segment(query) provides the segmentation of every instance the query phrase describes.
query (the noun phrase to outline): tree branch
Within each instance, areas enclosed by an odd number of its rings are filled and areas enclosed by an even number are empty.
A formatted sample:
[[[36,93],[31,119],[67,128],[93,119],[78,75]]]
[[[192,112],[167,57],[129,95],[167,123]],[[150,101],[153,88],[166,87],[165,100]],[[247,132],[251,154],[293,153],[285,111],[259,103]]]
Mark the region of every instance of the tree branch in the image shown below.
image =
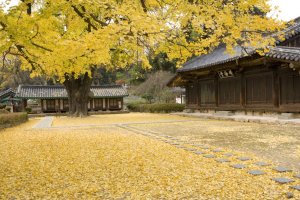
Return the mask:
[[[88,25],[88,31],[91,32],[91,28],[95,29],[93,30],[98,30],[98,28],[94,25],[91,23],[90,19],[85,17],[84,13],[81,12],[76,6],[72,5],[71,6],[77,15],[83,19]]]
[[[28,57],[30,56],[27,56],[23,48],[25,47],[21,45],[15,45],[18,50],[18,51],[22,53],[21,55],[31,66],[33,71],[34,70],[37,68],[35,67],[40,65],[39,64],[33,61]]]
[[[95,21],[98,22],[102,27],[103,25],[103,27],[108,25],[108,24],[98,19],[97,18],[94,14],[90,14],[91,18]]]
[[[146,0],[140,0],[143,10],[145,13],[148,11],[146,4]]]
[[[31,41],[31,44],[37,47],[49,52],[53,52],[54,51],[48,48],[35,43],[36,42]]]

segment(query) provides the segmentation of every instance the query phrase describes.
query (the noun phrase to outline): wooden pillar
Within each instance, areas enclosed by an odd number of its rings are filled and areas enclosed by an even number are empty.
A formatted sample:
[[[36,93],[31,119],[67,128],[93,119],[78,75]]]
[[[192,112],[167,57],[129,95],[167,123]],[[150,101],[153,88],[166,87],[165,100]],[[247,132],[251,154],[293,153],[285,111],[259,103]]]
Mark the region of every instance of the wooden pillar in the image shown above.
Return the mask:
[[[240,89],[241,87],[240,96],[240,104],[242,108],[245,108],[246,104],[246,81],[245,77],[244,72],[241,72],[240,85],[241,85]]]
[[[24,99],[23,102],[23,111],[25,111],[25,109],[27,106],[27,99]]]
[[[47,100],[42,100],[43,102],[43,112],[46,111],[47,111]]]
[[[109,110],[110,106],[109,105],[109,100],[111,99],[107,98],[106,106],[106,110]]]
[[[197,84],[198,85],[196,94],[197,96],[197,103],[199,108],[201,108],[201,83],[198,79]]]
[[[103,98],[103,103],[102,110],[106,110],[106,100],[107,99]]]
[[[60,111],[63,111],[63,99],[58,100],[60,101]]]
[[[95,108],[95,99],[93,97],[92,102],[92,109],[94,112]]]
[[[40,102],[41,100],[41,111],[43,114],[44,110],[43,105],[43,100],[41,98]]]
[[[60,112],[60,110],[59,99],[55,99],[55,110],[56,112]]]
[[[215,106],[218,107],[219,105],[219,85],[218,74],[215,75],[215,81],[214,79],[215,85]]]
[[[186,103],[188,107],[189,103],[189,85],[187,85],[185,86],[186,92],[186,102],[188,103]]]
[[[278,71],[279,70],[275,69],[273,71],[273,104],[275,108],[278,108],[279,106],[279,89],[280,91],[279,78]]]
[[[201,87],[199,79],[198,81],[197,79],[196,86],[197,84],[196,91],[195,95],[197,95],[197,105],[199,109],[201,106],[201,100],[200,93]]]
[[[123,96],[121,99],[121,110],[123,110],[124,105]]]

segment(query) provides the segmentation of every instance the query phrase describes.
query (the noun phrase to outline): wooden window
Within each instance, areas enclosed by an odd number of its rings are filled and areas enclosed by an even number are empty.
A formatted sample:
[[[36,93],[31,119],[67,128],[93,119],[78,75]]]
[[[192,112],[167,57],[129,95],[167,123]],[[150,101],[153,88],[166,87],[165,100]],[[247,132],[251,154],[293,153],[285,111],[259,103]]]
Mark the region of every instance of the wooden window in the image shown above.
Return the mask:
[[[214,80],[210,80],[208,81],[201,81],[200,84],[200,105],[204,106],[207,105],[214,105],[216,103],[215,100],[215,82]]]
[[[240,93],[241,91],[240,78],[226,78],[228,79],[223,79],[219,80],[219,96],[218,94],[219,100],[219,104],[222,105],[240,105]]]
[[[55,109],[55,100],[46,100],[47,110],[52,111],[56,110]]]
[[[251,105],[268,104],[272,104],[273,100],[273,77],[272,73],[268,73],[266,74],[251,76],[246,77],[245,82],[246,80],[246,104]]]
[[[281,105],[288,104],[295,104],[300,103],[300,75],[296,73],[285,73],[287,74],[282,74],[280,78],[280,103]]]

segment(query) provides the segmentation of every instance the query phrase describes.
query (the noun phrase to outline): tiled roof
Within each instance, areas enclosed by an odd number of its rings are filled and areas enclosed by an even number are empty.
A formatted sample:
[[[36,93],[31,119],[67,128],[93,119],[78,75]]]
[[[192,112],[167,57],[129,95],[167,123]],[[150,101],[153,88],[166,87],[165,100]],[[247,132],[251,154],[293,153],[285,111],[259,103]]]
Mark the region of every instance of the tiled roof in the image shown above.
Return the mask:
[[[282,41],[278,40],[277,39],[276,44],[280,44],[281,42],[285,42],[284,41],[289,39],[299,34],[300,34],[300,17],[299,17],[294,20],[293,19],[294,23],[294,24],[288,27],[284,30],[283,29],[284,35],[285,40]]]
[[[93,86],[92,85],[91,90],[94,94],[94,97],[123,97],[128,96],[128,92],[127,91],[123,86],[119,85],[114,85],[110,86]]]
[[[29,85],[20,85],[17,92],[16,96],[21,98],[30,99],[56,99],[60,98],[67,99],[67,92],[64,86],[58,85],[51,86]],[[94,94],[94,98],[117,97],[123,97],[128,96],[127,90],[123,87],[119,85],[111,85],[109,86],[91,86],[91,90]]]
[[[223,45],[216,49],[212,52],[195,58],[185,63],[181,69],[178,69],[178,72],[190,71],[208,67],[215,65],[221,64],[235,60],[244,57],[251,55],[256,52],[252,50],[245,51],[242,47],[238,46],[237,45],[234,49],[234,54],[231,54],[227,51],[225,46]]]
[[[7,90],[0,91],[0,99],[2,99],[12,95],[13,95],[14,97],[15,93],[12,89],[5,89]]]
[[[271,51],[266,54],[267,58],[268,57],[280,59],[292,61],[300,62],[300,48],[298,47],[285,47],[281,46],[280,48],[279,46],[277,47],[272,48],[269,50]]]
[[[183,65],[184,66],[176,71],[180,72],[191,71],[205,68],[210,67],[217,65],[222,64],[242,58],[250,56],[256,53],[254,49],[250,49],[246,50],[248,52],[245,52],[243,48],[240,46],[236,46],[234,49],[235,53],[231,54],[226,51],[226,46],[222,45],[211,52],[211,53],[203,55],[200,56],[190,60]],[[295,35],[300,34],[300,18],[299,20],[298,18],[294,20],[294,24],[290,26],[286,29],[282,32],[284,32],[285,40],[295,36]],[[278,39],[277,44],[279,44],[285,41],[279,41]],[[277,37],[278,34],[274,34],[273,38],[274,37]]]

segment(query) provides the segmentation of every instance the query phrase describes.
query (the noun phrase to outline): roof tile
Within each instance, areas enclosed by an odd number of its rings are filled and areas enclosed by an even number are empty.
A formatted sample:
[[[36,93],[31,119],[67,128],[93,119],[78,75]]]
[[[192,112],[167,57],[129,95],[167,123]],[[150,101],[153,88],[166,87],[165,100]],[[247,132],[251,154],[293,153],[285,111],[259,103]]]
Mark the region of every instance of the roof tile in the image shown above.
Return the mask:
[[[0,91],[0,99],[5,98],[12,95],[14,96],[15,95],[15,91],[14,93],[13,89],[9,89],[11,88],[7,89],[2,91]]]
[[[65,90],[64,86],[58,85],[49,86],[33,85],[20,85],[17,92],[16,96],[21,98],[42,99],[51,99],[62,98],[66,99],[68,98],[66,88]],[[107,86],[91,86],[91,90],[94,94],[94,98],[116,97],[123,97],[128,96],[128,92],[127,91],[123,86],[117,85],[111,85]]]
[[[184,64],[182,68],[177,70],[179,72],[193,71],[196,70],[214,66],[217,65],[222,64],[242,58],[250,56],[257,52],[252,48],[246,49],[239,46],[234,47],[234,54],[229,54],[226,49],[226,45],[222,45],[217,48],[208,54],[202,55],[190,60]],[[271,49],[271,52],[266,55],[267,56],[275,58],[291,60],[292,61],[300,61],[299,55],[292,53],[287,50],[284,52],[279,53],[283,47],[275,48]],[[283,30],[284,36],[284,40],[282,41],[276,40],[277,45],[279,45],[286,40],[300,33],[300,20],[296,19],[294,24]],[[278,37],[278,33],[273,35],[274,38]]]

